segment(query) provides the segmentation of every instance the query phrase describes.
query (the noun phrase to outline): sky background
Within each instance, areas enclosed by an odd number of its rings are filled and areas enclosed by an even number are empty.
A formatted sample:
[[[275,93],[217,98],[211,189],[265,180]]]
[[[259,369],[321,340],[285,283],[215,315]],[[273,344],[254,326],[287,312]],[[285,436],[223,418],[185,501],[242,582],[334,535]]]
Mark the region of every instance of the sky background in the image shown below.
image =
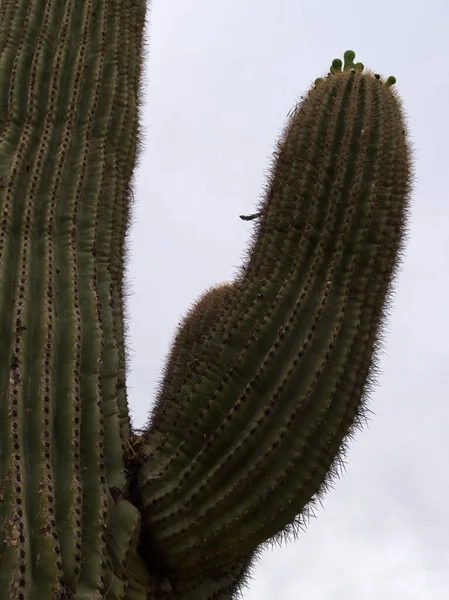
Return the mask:
[[[394,74],[403,100],[414,149],[416,177],[406,258],[396,285],[396,300],[385,332],[386,348],[380,363],[382,372],[370,406],[374,413],[368,428],[351,443],[347,470],[298,541],[265,553],[243,598],[250,600],[292,599],[337,600],[444,600],[449,599],[449,480],[448,469],[449,447],[449,232],[448,161],[449,51],[449,5],[447,0],[332,1],[260,0],[153,0],[147,27],[149,46],[145,67],[143,117],[144,148],[135,175],[135,210],[129,246],[128,288],[132,294],[128,300],[130,361],[129,396],[135,426],[144,426],[172,335],[182,315],[206,287],[232,278],[242,258],[252,225],[239,219],[239,215],[253,212],[263,187],[271,153],[289,110],[317,77],[326,73],[332,60],[353,48],[359,61],[386,76]]]

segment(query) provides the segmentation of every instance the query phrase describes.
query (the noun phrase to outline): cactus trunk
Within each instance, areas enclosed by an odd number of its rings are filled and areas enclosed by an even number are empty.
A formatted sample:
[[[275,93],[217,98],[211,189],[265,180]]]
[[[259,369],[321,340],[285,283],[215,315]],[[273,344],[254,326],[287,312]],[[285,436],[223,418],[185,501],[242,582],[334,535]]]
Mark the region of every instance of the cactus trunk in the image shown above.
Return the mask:
[[[131,435],[125,384],[123,271],[130,206],[130,177],[135,166],[138,126],[138,92],[142,62],[141,54],[146,2],[139,0],[115,0],[72,2],[35,0],[3,3],[0,40],[0,202],[2,219],[0,231],[0,447],[1,500],[0,505],[0,585],[14,599],[40,600],[77,591],[77,598],[101,598],[112,583],[112,573],[107,551],[107,517],[114,495],[125,493],[127,485],[122,444]],[[131,509],[130,522],[138,517]]]

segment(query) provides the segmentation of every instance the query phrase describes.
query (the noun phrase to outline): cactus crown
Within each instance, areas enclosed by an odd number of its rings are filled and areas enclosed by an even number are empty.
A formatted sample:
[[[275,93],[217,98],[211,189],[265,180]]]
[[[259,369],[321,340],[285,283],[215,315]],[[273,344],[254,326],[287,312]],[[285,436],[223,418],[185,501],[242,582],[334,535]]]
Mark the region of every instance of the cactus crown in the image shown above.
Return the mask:
[[[353,50],[347,50],[344,54],[344,64],[340,58],[335,58],[332,62],[328,76],[336,75],[350,71],[360,73],[364,72],[364,64],[360,62],[354,63],[354,60],[356,55]],[[389,76],[385,81],[385,85],[388,87],[393,86],[396,82],[396,78],[393,76]],[[315,86],[319,85],[325,78],[321,77],[315,79]],[[369,72],[366,74],[372,75],[383,83],[380,75]]]

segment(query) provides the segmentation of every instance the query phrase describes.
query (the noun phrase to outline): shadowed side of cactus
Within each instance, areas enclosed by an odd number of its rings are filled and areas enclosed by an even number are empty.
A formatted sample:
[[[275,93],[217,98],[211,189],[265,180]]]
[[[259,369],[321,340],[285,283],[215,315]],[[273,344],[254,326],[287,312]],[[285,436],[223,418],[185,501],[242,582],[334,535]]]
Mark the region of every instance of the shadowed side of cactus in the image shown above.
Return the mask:
[[[146,0],[53,1],[47,0],[1,2],[0,51],[0,355],[0,583],[2,599],[15,600],[122,598],[127,588],[129,600],[146,599],[148,577],[143,563],[135,559],[131,571],[125,566],[135,553],[140,530],[140,514],[128,501],[115,502],[128,491],[122,447],[131,434],[125,386],[124,299],[123,278],[131,200],[130,180],[138,148],[138,106],[142,93],[140,81]],[[119,577],[111,571],[114,562]],[[135,582],[133,572],[143,579]]]
[[[334,61],[330,74],[315,83],[288,120],[275,154],[272,171],[247,259],[237,278],[238,291],[214,329],[202,343],[197,369],[188,373],[178,392],[171,391],[173,404],[183,406],[182,414],[168,431],[158,436],[145,434],[140,451],[141,468],[138,479],[144,525],[170,570],[192,576],[250,553],[266,542],[293,533],[303,524],[315,499],[327,489],[339,466],[348,437],[363,421],[376,350],[404,240],[411,185],[411,159],[401,106],[391,78],[385,80],[353,62],[354,52],[345,53],[345,65]],[[157,414],[147,431],[159,425]]]

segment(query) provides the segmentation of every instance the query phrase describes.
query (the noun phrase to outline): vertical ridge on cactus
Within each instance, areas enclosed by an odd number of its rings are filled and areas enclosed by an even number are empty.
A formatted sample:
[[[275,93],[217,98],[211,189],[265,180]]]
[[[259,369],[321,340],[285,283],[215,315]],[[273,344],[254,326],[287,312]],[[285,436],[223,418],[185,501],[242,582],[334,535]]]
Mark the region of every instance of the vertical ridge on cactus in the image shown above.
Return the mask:
[[[104,595],[112,576],[105,539],[112,488],[126,492],[127,483],[122,445],[131,433],[126,394],[123,307],[124,240],[129,224],[129,181],[135,165],[138,136],[138,102],[146,2],[132,0],[68,3],[36,1],[2,4],[3,18],[0,33],[0,163],[2,224],[0,234],[0,315],[1,323],[0,436],[1,452],[0,467],[2,498],[0,505],[0,582],[11,598],[41,599],[76,591],[78,598]]]
[[[0,3],[0,427],[0,581],[2,596],[10,600],[232,600],[245,583],[264,543],[294,534],[337,471],[349,436],[363,421],[380,333],[406,231],[412,162],[394,76],[384,79],[356,62],[353,50],[333,61],[328,75],[319,78],[288,118],[274,157],[271,175],[258,211],[241,219],[256,222],[248,255],[235,280],[208,289],[188,311],[173,340],[149,422],[142,431],[131,430],[126,388],[125,266],[133,196],[131,182],[141,144],[139,122],[146,0],[103,0],[99,1],[5,0]]]

